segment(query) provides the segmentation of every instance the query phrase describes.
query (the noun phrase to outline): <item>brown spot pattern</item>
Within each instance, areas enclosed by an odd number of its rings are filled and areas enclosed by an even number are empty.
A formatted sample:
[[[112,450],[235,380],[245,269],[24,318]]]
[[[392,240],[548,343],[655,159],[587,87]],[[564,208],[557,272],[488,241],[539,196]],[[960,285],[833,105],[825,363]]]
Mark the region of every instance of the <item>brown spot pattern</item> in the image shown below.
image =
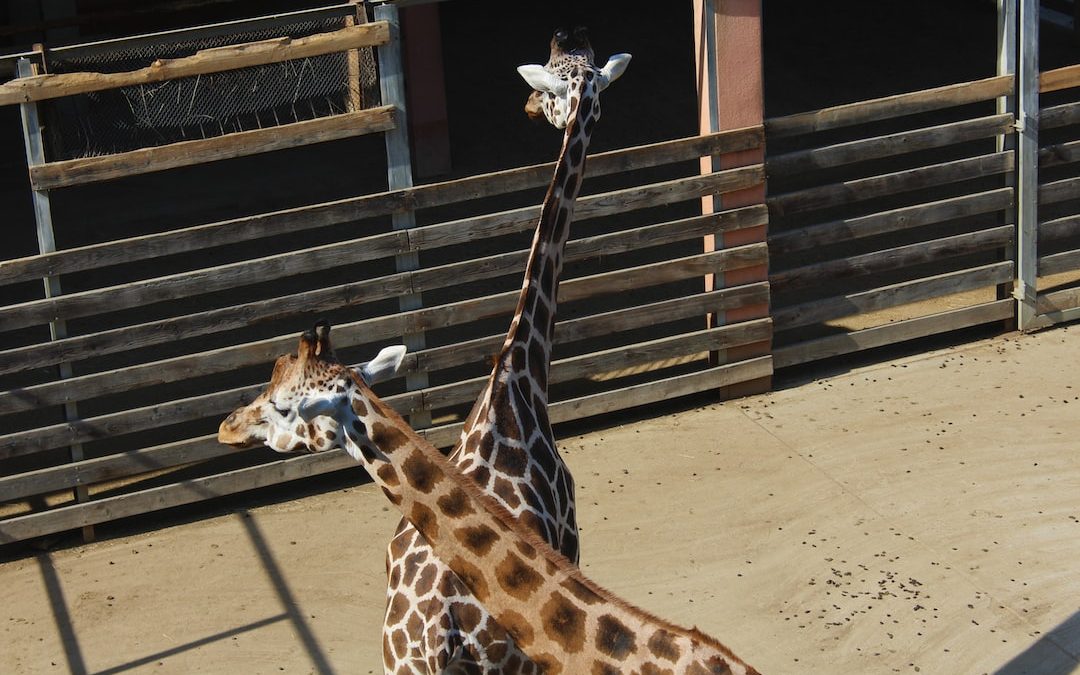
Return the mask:
[[[543,578],[538,572],[527,564],[520,557],[509,551],[506,556],[495,568],[496,577],[501,587],[514,598],[525,601],[542,585]]]
[[[511,635],[519,647],[526,648],[534,642],[535,635],[530,621],[521,615],[511,610],[510,609],[497,617],[497,622],[501,626]]]
[[[419,450],[415,451],[407,457],[402,466],[407,480],[413,488],[424,494],[429,494],[444,477],[443,471]]]
[[[413,504],[409,518],[416,528],[429,541],[437,540],[439,531],[439,527],[435,513],[430,508],[418,502]]]
[[[649,649],[655,656],[672,662],[676,662],[680,655],[680,651],[674,640],[672,635],[669,631],[662,629],[658,629],[649,639],[647,645]]]
[[[486,578],[483,572],[478,568],[459,556],[458,556],[447,563],[448,565],[472,593],[477,600],[482,603],[486,602],[489,596],[489,590]]]
[[[376,471],[378,477],[387,487],[396,487],[400,485],[400,482],[396,471],[392,465],[383,463]]]
[[[619,669],[608,664],[598,661],[594,661],[593,665],[590,671],[592,675],[621,675],[622,671]]]
[[[438,498],[437,504],[443,514],[450,518],[457,519],[474,512],[466,492],[461,487],[455,487],[451,492]]]
[[[634,633],[615,617],[609,614],[604,614],[598,620],[597,632],[595,640],[596,647],[603,653],[618,661],[622,661],[632,652],[636,652],[636,643]]]
[[[562,582],[562,587],[569,591],[574,597],[588,605],[593,605],[601,600],[600,596],[590,589],[584,584],[576,579],[569,578]]]
[[[495,543],[500,539],[499,535],[488,526],[484,524],[460,528],[454,531],[455,536],[466,548],[480,556],[487,554]]]
[[[389,455],[401,447],[408,444],[408,438],[403,432],[395,427],[384,424],[380,422],[376,422],[372,424],[371,435],[371,439],[380,450]]]
[[[540,610],[540,617],[545,632],[549,638],[558,644],[568,653],[576,653],[582,650],[585,638],[584,631],[584,626],[586,615],[584,611],[577,607],[566,597],[555,591]]]

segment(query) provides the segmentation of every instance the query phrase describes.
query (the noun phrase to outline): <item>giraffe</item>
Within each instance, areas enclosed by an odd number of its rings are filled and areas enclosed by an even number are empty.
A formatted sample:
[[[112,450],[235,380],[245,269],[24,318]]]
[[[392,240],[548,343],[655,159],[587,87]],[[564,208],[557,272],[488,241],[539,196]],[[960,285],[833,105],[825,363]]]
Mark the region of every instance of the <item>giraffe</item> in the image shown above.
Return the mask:
[[[519,520],[576,564],[579,554],[573,483],[569,470],[558,452],[547,414],[547,385],[555,318],[557,288],[574,205],[583,177],[586,150],[600,112],[598,94],[625,71],[630,54],[614,55],[603,68],[597,68],[586,31],[580,28],[556,30],[551,40],[548,65],[523,65],[517,70],[535,90],[529,100],[536,103],[538,114],[565,132],[554,174],[541,208],[514,317],[485,386],[464,425],[451,459]],[[412,624],[410,649],[403,659],[387,650],[386,672],[396,672],[404,662],[426,662],[431,670],[443,669],[451,662],[468,663],[483,671],[501,672],[506,661],[529,663],[498,624],[489,621],[466,631],[462,615],[474,616],[478,603],[408,520],[403,517],[387,551],[388,581],[384,639],[397,632],[407,618],[394,610],[392,600],[404,593],[418,606],[425,606],[423,627]],[[440,581],[430,593],[420,594],[412,588],[424,574],[434,574]]]
[[[233,412],[219,425],[219,441],[242,448],[265,443],[279,452],[323,452],[339,446],[364,466],[385,495],[412,523],[478,601],[477,614],[465,618],[474,625],[481,621],[479,610],[486,610],[512,637],[537,671],[553,675],[560,673],[718,673],[751,674],[757,672],[713,638],[695,629],[681,628],[636,607],[591,581],[567,558],[519,520],[411,428],[400,415],[373,393],[368,384],[393,374],[404,357],[404,348],[387,348],[358,372],[340,363],[332,353],[329,324],[321,322],[301,335],[296,355],[285,355],[277,359],[269,387],[250,404]],[[403,593],[391,599],[391,612],[404,614],[406,621],[421,621],[419,611]],[[409,636],[404,626],[395,631],[383,648],[402,656],[407,652]],[[421,573],[417,585],[421,590],[439,583],[434,575]],[[504,663],[504,672],[516,672],[522,664],[511,661]],[[437,672],[459,672],[451,667]]]

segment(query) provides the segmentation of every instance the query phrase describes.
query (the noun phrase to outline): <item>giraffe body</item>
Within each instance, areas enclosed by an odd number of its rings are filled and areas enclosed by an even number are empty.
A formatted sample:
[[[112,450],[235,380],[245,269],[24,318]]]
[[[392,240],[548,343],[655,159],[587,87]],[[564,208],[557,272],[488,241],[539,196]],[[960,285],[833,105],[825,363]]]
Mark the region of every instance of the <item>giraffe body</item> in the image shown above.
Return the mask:
[[[521,66],[526,82],[538,88],[543,114],[555,127],[565,129],[561,152],[541,209],[515,314],[486,385],[468,417],[451,459],[508,513],[576,564],[579,553],[573,481],[569,470],[558,451],[547,413],[547,388],[556,310],[557,289],[574,205],[584,174],[586,150],[600,111],[598,93],[623,72],[630,55],[619,55],[601,69],[593,65],[593,53],[583,28],[555,33],[547,66]],[[420,663],[437,673],[453,665],[475,672],[535,672],[535,666],[448,567],[407,519],[403,519],[387,551],[387,608],[384,625],[384,670],[389,673],[417,671]],[[399,611],[407,597],[410,611]]]
[[[393,372],[404,357],[404,350],[385,351],[359,373],[337,362],[330,347],[328,324],[321,323],[301,336],[296,356],[288,355],[278,359],[268,390],[221,422],[220,441],[243,448],[263,443],[281,452],[318,452],[340,447],[363,464],[389,501],[408,518],[463,585],[531,661],[526,667],[549,675],[587,673],[751,674],[755,672],[716,640],[698,631],[675,626],[627,603],[585,577],[573,563],[522,523],[408,426],[401,416],[375,396],[368,383]],[[467,672],[473,668],[458,650],[441,672]],[[408,598],[391,603],[391,611],[412,612]],[[422,673],[425,664],[405,664]],[[506,662],[505,671],[514,673],[513,664]],[[397,651],[399,645],[391,641],[389,648]]]

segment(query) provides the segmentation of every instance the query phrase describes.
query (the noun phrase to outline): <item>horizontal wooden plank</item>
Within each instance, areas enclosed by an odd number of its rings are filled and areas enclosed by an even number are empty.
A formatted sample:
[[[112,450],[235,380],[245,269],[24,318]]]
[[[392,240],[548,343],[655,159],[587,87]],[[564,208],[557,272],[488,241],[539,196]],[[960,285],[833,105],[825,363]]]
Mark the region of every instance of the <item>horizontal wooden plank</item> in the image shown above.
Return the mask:
[[[850,204],[874,198],[979,178],[1012,171],[1014,167],[1014,157],[1012,151],[1007,151],[891,173],[801,190],[769,197],[767,201],[770,209],[770,217],[775,220],[790,214]]]
[[[227,134],[222,136],[179,142],[115,154],[52,162],[29,168],[32,189],[46,190],[98,182],[199,164],[348,138],[391,130],[396,126],[396,109],[392,106],[383,106],[273,127]]]
[[[770,252],[773,256],[811,249],[848,240],[897,232],[903,230],[1001,210],[1012,207],[1013,201],[1013,191],[1010,187],[996,190],[960,196],[923,204],[899,208],[863,216],[841,219],[769,235]]]
[[[0,520],[0,544],[24,540],[50,533],[63,531],[197,502],[343,469],[364,470],[342,450],[303,456],[189,480],[123,495],[114,496],[41,512]],[[260,448],[248,452],[265,454],[272,451]]]
[[[160,510],[339,470],[359,469],[358,464],[341,450],[312,455],[306,455],[136,492],[26,515],[0,520],[0,544],[26,540],[44,535]],[[551,417],[554,422],[562,422],[731,385],[768,376],[772,371],[771,358],[763,357],[631,387],[552,404]],[[460,424],[420,432],[441,447],[452,446],[460,432]],[[247,452],[266,454],[268,450],[256,449]]]
[[[1080,176],[1076,176],[1069,178],[1043,183],[1039,186],[1038,197],[1038,202],[1040,205],[1056,203],[1062,201],[1075,200],[1080,198]]]
[[[291,346],[293,336],[282,336],[241,346],[248,355],[246,361],[229,358],[238,348],[226,348],[211,354],[195,354],[87,375],[0,393],[0,415],[43,406],[70,402],[216,372],[222,372],[271,360],[277,354]],[[574,261],[700,237],[706,234],[731,231],[764,223],[766,215],[764,206],[750,207],[571,241],[567,244],[566,260]],[[414,288],[407,281],[414,273],[406,272],[389,278],[350,285],[353,299],[368,301],[395,296],[404,288]],[[282,317],[293,306],[296,312],[310,313],[322,309],[339,308],[349,303],[312,303],[310,293],[301,296],[309,301],[297,302],[295,298],[262,301],[257,305],[273,316]],[[365,321],[367,332],[339,330],[339,347],[354,346],[348,338],[363,336],[363,344],[411,332],[406,321],[389,319],[396,333],[378,329]],[[40,352],[51,347],[51,343],[36,351],[23,349],[0,354],[4,372],[16,369],[19,362],[41,366]],[[237,327],[259,318],[259,313],[246,305],[213,312],[227,315],[225,321],[210,325],[221,331],[223,325]],[[118,341],[109,350],[132,349],[136,344],[129,330],[110,331]],[[527,255],[526,250],[501,255],[519,267]],[[468,277],[450,272],[442,277],[443,285],[453,285]],[[177,331],[152,333],[158,340],[177,339]],[[333,296],[332,289],[324,289],[318,296]],[[452,269],[473,266],[468,261]],[[441,327],[454,324],[445,321]]]
[[[769,175],[786,176],[909,153],[992,137],[1009,132],[1013,123],[1013,116],[1009,114],[996,115],[841,143],[783,154],[768,158],[766,165]]]
[[[1002,321],[1013,317],[1013,300],[1002,300],[918,318],[905,320],[871,328],[829,336],[775,349],[773,356],[775,368],[782,368],[894,344],[983,324]]]
[[[384,248],[368,248],[366,239],[280,254],[102,288],[21,303],[0,309],[0,321],[7,330],[50,322],[58,318],[71,319],[114,311],[119,307],[143,305],[197,295],[324,269],[330,263],[338,265],[368,260],[387,255],[386,248],[399,250],[401,233],[376,235],[375,241]],[[759,183],[764,179],[763,166],[757,165],[592,195],[580,199],[576,214],[577,220],[692,199],[708,194],[740,189]],[[422,228],[426,232],[406,231],[410,249],[418,249],[417,238],[423,242],[423,248],[466,242],[477,237],[515,232],[529,226],[540,213],[535,206],[443,224],[438,240],[434,241],[430,232],[436,227]],[[458,266],[468,269],[463,280],[486,278],[483,267],[488,263],[517,264],[516,260],[493,256]],[[432,288],[432,277],[451,271],[451,265],[415,271],[412,282]],[[420,292],[420,287],[395,292]]]
[[[1039,168],[1051,167],[1080,161],[1080,140],[1055,144],[1044,147],[1039,151]]]
[[[1011,224],[947,237],[799,267],[770,274],[770,284],[774,292],[781,292],[796,286],[807,286],[838,279],[870,274],[937,261],[947,258],[1005,246],[1013,240],[1014,228]]]
[[[86,486],[155,471],[172,468],[242,451],[218,442],[215,434],[202,437],[60,465],[0,478],[0,494],[11,500],[54,492],[77,486]]]
[[[1066,272],[1074,271],[1080,269],[1080,250],[1073,250],[1038,257],[1038,276],[1049,276]]]
[[[113,73],[97,73],[89,72],[39,75],[27,78],[19,78],[0,85],[0,106],[43,100],[129,86],[133,86],[275,63],[384,44],[389,41],[389,28],[387,22],[374,22],[347,27],[334,31],[295,39],[286,37],[202,50],[191,56],[172,59],[159,59],[149,66],[138,70]]]
[[[773,309],[774,328],[778,332],[894,307],[929,299],[1000,284],[1012,283],[1013,275],[1013,262],[1008,261],[947,273],[840,296],[820,299],[792,306]]]
[[[609,335],[624,331],[697,317],[704,317],[709,313],[725,311],[753,304],[766,304],[770,301],[767,281],[743,286],[738,286],[596,314],[558,322],[556,329],[556,341],[560,345],[587,338]],[[462,342],[428,349],[415,353],[415,370],[428,372],[481,361],[497,351],[505,340],[505,332]]]
[[[1038,238],[1040,242],[1044,243],[1061,240],[1072,237],[1080,236],[1080,213],[1067,216],[1043,222],[1038,225]]]
[[[1052,106],[1044,107],[1040,112],[1039,127],[1043,130],[1071,125],[1080,124],[1080,102],[1074,102]]]
[[[549,407],[549,416],[553,423],[566,422],[646,404],[760,379],[772,375],[771,357],[761,357],[753,359],[727,364],[700,371],[563,401],[553,402]],[[451,447],[458,442],[462,426],[460,422],[424,430],[425,438],[438,447]]]
[[[127,477],[233,453],[235,449],[217,443],[216,437],[212,435],[55,466],[0,479],[0,493],[12,499]],[[564,343],[672,321],[769,302],[768,283],[760,283],[739,286],[558,322],[557,341]],[[464,359],[480,361],[504,341],[505,335],[497,335],[438,348],[433,348],[410,354],[417,361],[419,370],[435,370],[462,363]],[[509,293],[503,311],[509,314],[515,307],[517,295]]]
[[[1072,65],[1040,73],[1039,82],[1039,89],[1040,93],[1046,93],[1074,87],[1080,87],[1080,64]]]
[[[1037,300],[1037,313],[1047,315],[1057,315],[1080,308],[1080,288],[1074,287],[1039,294]],[[1052,319],[1054,323],[1058,323],[1061,319]]]
[[[766,120],[765,125],[767,138],[780,138],[880,120],[988,100],[1012,93],[1012,76],[1007,75],[852,103]]]
[[[159,233],[94,244],[51,253],[0,262],[0,283],[12,283],[153,258],[375,217],[409,209],[416,210],[547,185],[555,166],[551,162],[448,181],[238,218]],[[656,166],[760,146],[763,132],[761,126],[616,150],[588,156],[588,176],[596,176]]]
[[[551,362],[549,381],[553,384],[567,382],[589,376],[648,364],[665,359],[766,341],[772,337],[771,319],[760,319],[682,334],[563,359]],[[488,375],[463,381],[424,389],[423,408],[432,411],[467,403],[475,399],[488,380]]]
[[[0,436],[0,459],[30,454],[58,447],[141,431],[164,424],[175,424],[226,412],[251,400],[260,390],[263,384],[193,397]],[[763,264],[767,257],[767,246],[762,243],[733,248],[596,275],[560,286],[560,299],[579,299],[603,293],[622,292],[650,284],[655,285],[721,271]],[[274,348],[273,354],[262,359],[267,362],[291,350],[295,343],[295,336],[260,341],[214,351],[199,363],[210,361],[220,366],[249,356],[251,352],[262,353]],[[403,410],[412,411],[421,405],[410,398],[422,395],[416,391],[394,397],[387,398],[390,402],[411,401]],[[346,338],[337,344],[346,344],[348,333],[339,329],[334,335]],[[169,362],[158,362],[158,371],[164,373]],[[53,395],[62,396],[62,392],[53,391]]]

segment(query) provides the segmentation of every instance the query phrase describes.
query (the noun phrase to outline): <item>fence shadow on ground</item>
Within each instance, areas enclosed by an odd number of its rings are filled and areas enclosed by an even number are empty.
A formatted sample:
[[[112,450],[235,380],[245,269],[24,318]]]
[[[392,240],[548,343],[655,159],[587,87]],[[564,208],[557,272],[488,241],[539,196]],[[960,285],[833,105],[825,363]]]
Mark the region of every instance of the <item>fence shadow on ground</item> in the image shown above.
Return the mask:
[[[995,671],[993,675],[1067,675],[1080,669],[1080,661],[1065,646],[1075,647],[1080,646],[1080,609],[1065,621],[1042,636],[1025,650]]]
[[[187,642],[98,671],[93,671],[93,675],[112,675],[133,670],[181,653],[192,650],[282,621],[289,621],[308,655],[314,672],[326,675],[334,672],[325,653],[303,615],[286,579],[256,521],[246,510],[236,513],[284,609],[282,613]],[[64,593],[62,584],[49,553],[42,553],[36,557],[48,596],[56,626],[61,639],[68,670],[73,675],[90,675]]]

